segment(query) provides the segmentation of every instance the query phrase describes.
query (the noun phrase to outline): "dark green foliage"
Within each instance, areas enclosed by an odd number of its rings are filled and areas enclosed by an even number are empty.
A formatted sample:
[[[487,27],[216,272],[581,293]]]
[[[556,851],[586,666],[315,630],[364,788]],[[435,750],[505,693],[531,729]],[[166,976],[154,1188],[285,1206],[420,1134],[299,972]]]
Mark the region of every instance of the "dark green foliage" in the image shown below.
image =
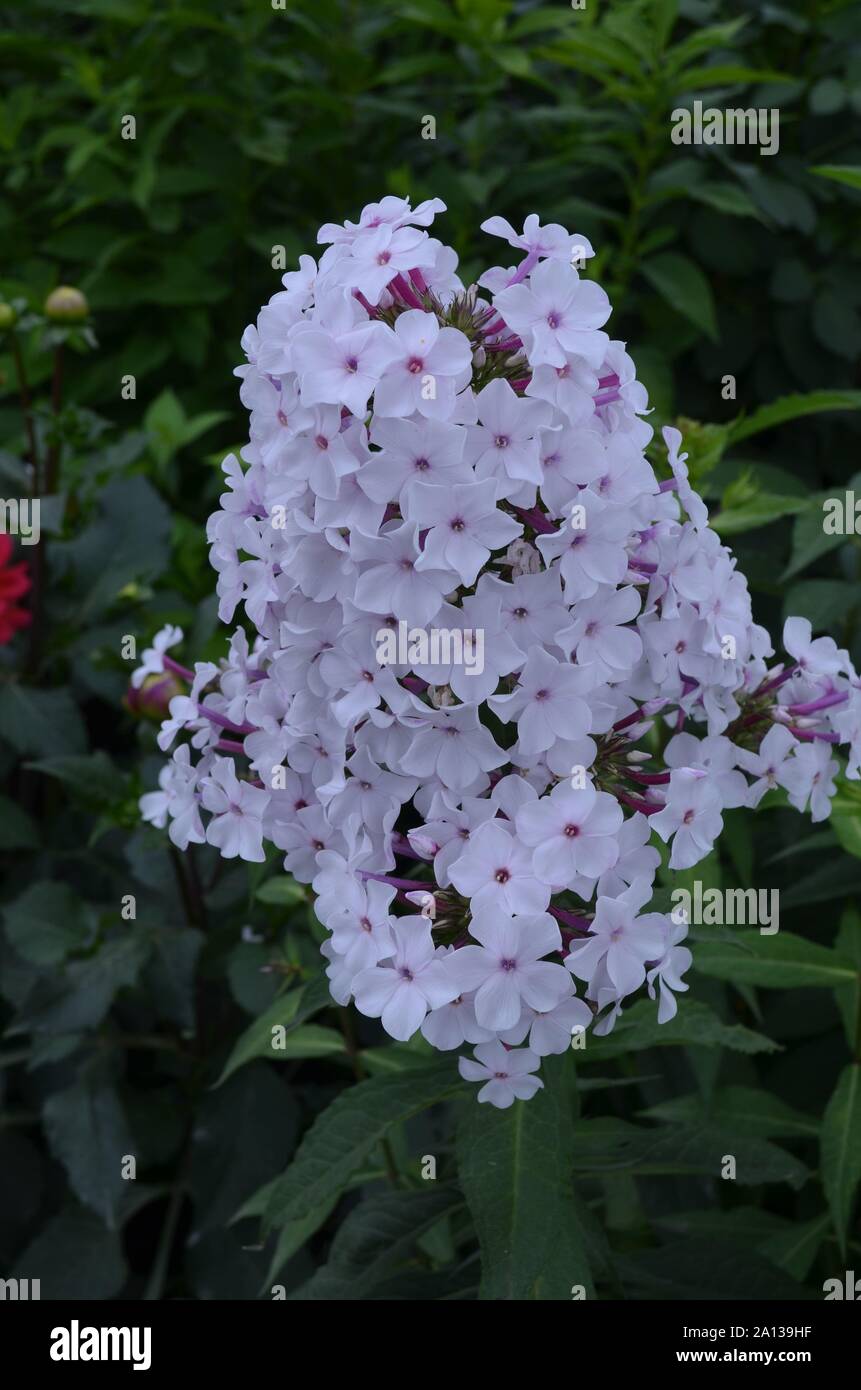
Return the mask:
[[[719,854],[688,877],[782,891],[778,935],[700,928],[678,1019],[659,1029],[652,1003],[631,1007],[611,1035],[545,1064],[546,1090],[505,1112],[477,1106],[454,1063],[418,1041],[393,1046],[377,1025],[336,1007],[328,997],[308,895],[279,868],[222,862],[208,846],[180,855],[138,820],[137,799],[158,774],[154,723],[126,708],[125,636],[142,648],[166,621],[185,629],[181,660],[216,659],[222,650],[203,526],[221,489],[218,462],[247,432],[233,376],[242,330],[280,284],[279,247],[291,269],[324,220],[342,221],[387,192],[446,200],[439,233],[460,250],[465,280],[509,252],[478,229],[489,213],[562,222],[594,242],[591,270],[613,299],[612,335],[625,340],[656,405],[652,423],[681,425],[694,479],[750,581],[757,617],[777,638],[784,615],[799,612],[861,659],[859,537],[824,533],[822,500],[861,488],[861,273],[857,256],[861,177],[861,9],[841,0],[778,5],[690,0],[590,0],[585,9],[515,0],[243,0],[214,6],[122,0],[37,0],[15,7],[0,38],[0,294],[20,314],[15,332],[0,331],[0,493],[25,495],[34,440],[43,500],[41,546],[15,549],[41,579],[34,626],[0,649],[0,909],[0,1277],[41,1278],[42,1297],[378,1299],[814,1298],[860,1256],[857,1192],[861,1170],[861,878],[861,793],[842,778],[832,821],[813,827],[777,798],[728,816]],[[672,144],[671,112],[693,103],[780,109],[780,152]],[[49,324],[40,313],[46,293],[61,283],[81,288],[93,313],[84,327]],[[29,426],[20,408],[17,352],[34,402]]]

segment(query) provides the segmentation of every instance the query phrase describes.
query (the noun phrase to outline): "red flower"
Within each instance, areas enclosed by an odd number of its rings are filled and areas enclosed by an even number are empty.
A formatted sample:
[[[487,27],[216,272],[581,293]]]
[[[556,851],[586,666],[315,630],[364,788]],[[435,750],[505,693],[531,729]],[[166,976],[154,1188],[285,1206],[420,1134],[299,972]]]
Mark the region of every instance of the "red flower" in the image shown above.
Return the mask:
[[[29,591],[31,584],[26,563],[10,564],[13,546],[9,535],[0,533],[0,646],[10,642],[17,631],[30,623],[31,615],[27,610],[18,606],[15,601]]]

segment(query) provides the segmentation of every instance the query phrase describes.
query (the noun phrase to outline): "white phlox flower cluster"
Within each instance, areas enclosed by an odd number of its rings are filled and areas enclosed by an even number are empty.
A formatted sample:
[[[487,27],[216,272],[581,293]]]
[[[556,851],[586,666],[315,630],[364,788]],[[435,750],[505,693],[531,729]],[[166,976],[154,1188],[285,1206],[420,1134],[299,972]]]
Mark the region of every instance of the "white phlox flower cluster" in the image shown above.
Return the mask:
[[[444,204],[385,197],[352,222],[320,228],[321,259],[304,256],[244,335],[240,396],[250,412],[250,442],[223,464],[227,488],[207,526],[222,622],[245,612],[223,662],[186,669],[166,654],[182,633],[160,633],[142,661],[144,675],[166,670],[186,681],[158,735],[163,752],[182,736],[141,812],[180,848],[206,841],[227,857],[261,863],[274,845],[294,879],[313,886],[332,992],[403,1041],[418,1032],[443,1052],[474,1044],[476,1060],[461,1058],[461,1074],[482,1084],[477,1097],[503,1107],[538,1090],[540,1057],[564,1051],[585,1028],[609,1032],[627,999],[641,991],[657,999],[660,1021],[672,1019],[690,957],[683,925],[648,909],[663,840],[671,868],[688,869],[711,851],[727,808],[753,806],[776,785],[816,821],[826,817],[838,767],[831,745],[848,744],[848,777],[861,771],[861,690],[847,654],[798,618],[785,623],[787,663],[769,668],[770,637],[752,621],[748,587],[689,482],[679,432],[667,427],[662,482],[644,452],[652,439],[647,396],[624,345],[604,332],[611,306],[603,289],[574,268],[593,254],[587,239],[529,216],[521,234],[497,216],[482,225],[522,259],[462,286],[455,253],[427,231]]]

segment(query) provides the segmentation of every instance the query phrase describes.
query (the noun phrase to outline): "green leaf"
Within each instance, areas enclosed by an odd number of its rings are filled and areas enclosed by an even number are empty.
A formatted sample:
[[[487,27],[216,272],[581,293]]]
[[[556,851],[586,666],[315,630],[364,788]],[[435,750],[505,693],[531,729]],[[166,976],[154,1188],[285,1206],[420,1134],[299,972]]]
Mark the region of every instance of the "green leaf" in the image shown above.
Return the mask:
[[[797,516],[793,528],[791,560],[780,576],[781,582],[790,578],[824,555],[846,544],[846,537],[840,534],[833,534],[823,529],[824,512],[823,508],[824,494],[811,500],[809,508]]]
[[[170,525],[170,512],[162,499],[147,478],[136,475],[111,481],[100,495],[100,517],[72,540],[58,543],[53,547],[60,563],[74,572],[77,589],[74,614],[77,625],[91,621],[96,614],[111,607],[117,600],[121,590],[133,581],[149,579],[161,571],[165,563]],[[31,750],[40,753],[79,751],[75,746]]]
[[[781,1137],[798,1138],[817,1137],[820,1128],[818,1119],[795,1110],[776,1096],[760,1088],[729,1086],[716,1092],[707,1104],[697,1092],[671,1099],[653,1106],[641,1113],[647,1118],[690,1126],[705,1124],[718,1125],[741,1136],[768,1139]]]
[[[720,1178],[724,1156],[732,1155],[736,1163],[736,1181],[743,1185],[770,1182],[785,1182],[796,1188],[802,1186],[808,1177],[807,1169],[797,1159],[769,1141],[739,1134],[730,1124],[725,1127],[708,1122],[687,1128],[682,1126],[639,1127],[614,1118],[603,1117],[582,1122],[576,1128],[572,1160],[577,1171],[605,1174],[618,1171],[631,1171],[639,1175],[701,1175]]]
[[[793,515],[805,510],[809,505],[806,498],[759,493],[741,506],[728,508],[714,513],[710,519],[710,524],[722,537],[740,534],[767,525],[784,516]]]
[[[71,789],[71,795],[75,798],[103,810],[123,799],[128,793],[129,780],[102,749],[89,754],[74,754],[56,755],[51,758],[29,762],[27,766],[59,781]]]
[[[736,184],[716,181],[709,183],[699,183],[691,185],[684,190],[688,197],[712,207],[720,212],[735,216],[752,217],[760,221],[764,220],[762,214],[745,191]]]
[[[667,252],[645,261],[640,267],[642,275],[668,304],[691,322],[714,341],[718,336],[713,297],[708,280],[696,264],[686,257],[674,252]]]
[[[355,1301],[372,1297],[380,1283],[405,1263],[414,1251],[417,1239],[462,1203],[462,1197],[456,1188],[428,1182],[426,1191],[388,1192],[368,1197],[349,1213],[335,1235],[326,1264],[312,1278],[290,1297],[295,1300]]]
[[[792,884],[790,888],[781,891],[781,905],[784,910],[853,895],[861,891],[861,869],[854,859],[836,859],[832,858],[804,878]]]
[[[829,1229],[829,1218],[826,1213],[804,1223],[793,1222],[788,1230],[776,1232],[760,1243],[758,1247],[761,1254],[797,1279],[804,1280]]]
[[[856,974],[856,968],[850,959],[827,947],[783,931],[773,935],[761,935],[756,931],[737,931],[724,942],[699,942],[693,967],[703,974],[739,985],[748,984],[772,989],[815,986],[832,987],[850,983]]]
[[[365,1049],[361,1053],[361,1060],[372,1075],[382,1075],[401,1074],[405,1071],[426,1065],[428,1058],[428,1053],[402,1046],[397,1045]]]
[[[706,1238],[696,1236],[619,1259],[619,1271],[624,1284],[632,1288],[627,1297],[680,1301],[689,1300],[693,1295],[699,1299],[774,1301],[795,1300],[810,1296],[804,1288],[782,1270],[762,1256],[751,1251],[748,1243],[724,1239],[719,1235]]]
[[[290,907],[296,906],[307,902],[307,895],[305,887],[286,874],[282,874],[268,879],[257,889],[254,896],[258,900],[271,905]]]
[[[848,1045],[853,1055],[857,1050],[859,1022],[861,1018],[861,915],[856,907],[849,905],[843,912],[835,944],[838,949],[855,963],[857,973],[853,982],[835,989],[835,1001],[841,1014]]]
[[[857,585],[841,580],[817,579],[805,579],[794,584],[787,592],[783,604],[783,617],[798,615],[809,619],[814,630],[818,632],[831,630],[836,637],[840,627],[834,621],[840,618],[847,619],[861,602],[861,596]]]
[[[830,823],[840,844],[845,851],[853,856],[861,858],[861,814],[857,813],[846,815],[832,812]]]
[[[189,1168],[189,1182],[195,1206],[195,1231],[204,1232],[215,1230],[229,1223],[240,1204],[282,1170],[294,1147],[298,1123],[298,1107],[290,1091],[276,1071],[262,1063],[256,1063],[221,1088],[207,1093],[197,1111]]]
[[[25,686],[15,681],[0,683],[0,736],[18,752],[25,755],[63,755],[85,748],[87,740],[83,720],[69,692],[63,689],[44,690]]]
[[[319,1115],[305,1136],[291,1165],[272,1188],[264,1217],[264,1230],[281,1229],[277,1259],[282,1265],[318,1227],[353,1175],[393,1126],[462,1090],[463,1086],[451,1058],[399,1076],[374,1077],[343,1092]]]
[[[43,1111],[46,1135],[53,1154],[66,1169],[73,1190],[82,1203],[97,1213],[111,1230],[116,1228],[121,1204],[128,1189],[129,1180],[122,1175],[124,1157],[134,1156],[133,1143],[115,1088],[99,1071],[86,1071],[73,1086],[50,1094]]]
[[[220,1086],[239,1068],[254,1058],[263,1057],[275,1059],[286,1054],[272,1045],[274,1040],[282,1035],[273,1033],[273,1029],[284,1028],[287,1038],[303,1022],[332,1001],[327,979],[323,975],[318,977],[277,997],[266,1011],[252,1023],[237,1041],[216,1085]]]
[[[773,70],[752,68],[737,64],[717,64],[711,66],[707,65],[688,69],[675,80],[675,89],[680,92],[693,90],[704,91],[724,86],[747,85],[754,83],[787,83],[795,80],[788,75]]]
[[[91,1212],[76,1205],[64,1209],[51,1218],[18,1259],[11,1277],[41,1280],[41,1299],[65,1302],[81,1299],[103,1301],[114,1298],[121,1290],[127,1275],[120,1237],[116,1231],[110,1230]]]
[[[457,1144],[459,1179],[475,1224],[481,1250],[482,1272],[480,1300],[570,1300],[572,1285],[583,1285],[589,1298],[594,1291],[586,1253],[584,1235],[571,1177],[571,1164],[574,1147],[573,1098],[565,1074],[571,1058],[546,1058],[542,1070],[545,1087],[528,1101],[516,1101],[507,1111],[473,1101],[464,1108],[458,1128]]]
[[[312,1024],[295,1028],[286,1034],[283,1047],[271,1047],[271,1055],[274,1060],[289,1060],[331,1057],[345,1052],[345,1042],[343,1036],[334,1029]]]
[[[809,172],[837,182],[854,189],[861,190],[861,167],[844,165],[822,165],[812,167]]]
[[[834,410],[855,410],[861,408],[861,390],[824,390],[785,396],[755,411],[752,415],[740,417],[731,427],[730,442],[734,443],[782,423],[811,414]]]
[[[150,953],[152,943],[133,927],[129,931],[101,944],[94,955],[86,959],[67,962],[63,970],[40,982],[28,997],[18,1021],[10,1031],[57,1034],[70,1033],[97,1027],[106,1015],[118,991],[135,983]]]
[[[704,1003],[686,998],[680,1000],[677,1016],[663,1025],[658,1023],[655,1003],[643,999],[623,1013],[611,1034],[602,1038],[586,1033],[586,1046],[578,1055],[579,1065],[635,1054],[649,1047],[667,1046],[725,1047],[731,1050],[749,1054],[778,1051],[780,1046],[776,1042],[739,1024],[726,1024]],[[705,947],[705,943],[699,943],[696,957]]]
[[[39,841],[38,829],[34,820],[24,808],[8,797],[0,795],[0,850],[5,851],[23,849],[38,849]]]
[[[68,886],[62,883],[40,882],[32,885],[4,909],[6,936],[21,958],[37,965],[54,965],[61,961],[71,952],[84,946],[89,935],[89,925],[83,905]]]
[[[151,986],[153,1000],[160,1017],[168,1019],[184,1030],[193,1032],[195,1023],[194,990],[196,965],[205,941],[204,933],[194,928],[159,927],[146,929],[153,948],[152,957],[147,967],[147,979]]]
[[[848,1230],[856,1189],[861,1178],[861,1063],[856,1061],[845,1068],[827,1106],[822,1122],[821,1153],[822,1180],[834,1226],[845,1258]]]
[[[182,445],[187,419],[184,409],[173,391],[167,387],[147,409],[144,419],[144,423],[150,442],[150,446],[158,464],[163,466]]]

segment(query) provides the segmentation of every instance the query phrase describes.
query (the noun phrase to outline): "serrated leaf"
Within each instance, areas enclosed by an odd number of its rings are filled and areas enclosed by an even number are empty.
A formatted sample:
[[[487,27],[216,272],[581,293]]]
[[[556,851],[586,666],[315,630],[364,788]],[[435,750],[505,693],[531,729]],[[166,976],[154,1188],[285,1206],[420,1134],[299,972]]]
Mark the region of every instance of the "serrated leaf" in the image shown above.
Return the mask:
[[[565,1073],[572,1060],[567,1056],[544,1059],[542,1071],[545,1087],[528,1101],[516,1101],[507,1111],[474,1102],[464,1108],[457,1131],[458,1175],[477,1230],[482,1260],[481,1300],[570,1300],[572,1285],[583,1285],[589,1298],[594,1292],[586,1251],[585,1239],[571,1177],[571,1162],[575,1144],[572,1098]]]
[[[18,1020],[10,1031],[58,1034],[71,1033],[97,1027],[107,1013],[118,991],[135,983],[151,949],[149,939],[133,929],[101,944],[95,954],[86,959],[67,962],[63,970],[40,982],[28,996]]]
[[[784,1181],[797,1189],[808,1177],[807,1168],[793,1156],[769,1141],[736,1133],[731,1126],[719,1126],[709,1122],[688,1127],[672,1125],[644,1128],[608,1117],[581,1122],[576,1128],[572,1161],[577,1171],[603,1174],[628,1170],[639,1175],[700,1175],[720,1178],[725,1157],[730,1154],[736,1162],[735,1180],[743,1185]]]
[[[739,1086],[728,1086],[716,1092],[707,1104],[697,1092],[665,1101],[641,1112],[643,1117],[692,1127],[697,1124],[719,1125],[743,1137],[756,1137],[766,1139],[785,1137],[798,1138],[816,1137],[819,1133],[819,1120],[795,1110],[776,1096],[759,1088]]]
[[[371,1297],[381,1282],[392,1274],[414,1251],[417,1238],[464,1202],[458,1189],[429,1182],[427,1191],[389,1192],[369,1197],[347,1215],[334,1238],[326,1264],[290,1298],[299,1301],[323,1300],[354,1301]]]
[[[457,1073],[452,1058],[399,1076],[371,1078],[342,1093],[316,1120],[304,1138],[291,1165],[272,1188],[264,1217],[264,1231],[281,1228],[277,1258],[282,1264],[313,1233],[342,1192],[354,1171],[361,1165],[393,1126],[425,1109],[462,1091],[463,1083]]]
[[[36,965],[56,965],[71,952],[84,946],[89,934],[89,926],[83,905],[68,886],[61,883],[40,882],[31,885],[17,898],[4,908],[5,931],[8,940],[22,958]]]
[[[132,1138],[115,1087],[99,1073],[87,1071],[72,1087],[52,1093],[46,1102],[43,1111],[46,1135],[53,1153],[66,1169],[71,1186],[79,1200],[98,1214],[110,1229],[115,1229],[128,1182],[123,1176],[123,1159],[134,1154]]]
[[[776,1232],[760,1243],[758,1248],[761,1254],[797,1279],[802,1280],[806,1277],[823,1241],[826,1237],[829,1227],[829,1216],[824,1214],[804,1223],[793,1222],[789,1230]]]

